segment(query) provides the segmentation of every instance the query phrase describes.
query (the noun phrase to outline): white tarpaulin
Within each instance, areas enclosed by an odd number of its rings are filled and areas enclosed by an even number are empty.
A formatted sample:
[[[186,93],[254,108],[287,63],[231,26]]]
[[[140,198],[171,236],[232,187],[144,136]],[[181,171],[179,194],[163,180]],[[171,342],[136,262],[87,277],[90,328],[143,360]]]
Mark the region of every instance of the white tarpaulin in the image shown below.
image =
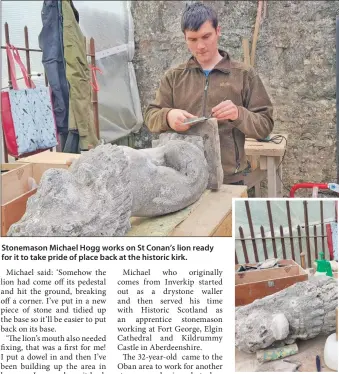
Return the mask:
[[[80,19],[80,26],[86,38],[93,37],[95,41],[96,57],[96,66],[102,70],[103,75],[97,73],[97,77],[100,88],[98,95],[100,123],[100,135],[107,142],[112,142],[133,132],[137,132],[141,128],[143,121],[139,95],[134,68],[132,62],[134,54],[134,26],[129,1],[74,1],[75,6],[79,13]]]

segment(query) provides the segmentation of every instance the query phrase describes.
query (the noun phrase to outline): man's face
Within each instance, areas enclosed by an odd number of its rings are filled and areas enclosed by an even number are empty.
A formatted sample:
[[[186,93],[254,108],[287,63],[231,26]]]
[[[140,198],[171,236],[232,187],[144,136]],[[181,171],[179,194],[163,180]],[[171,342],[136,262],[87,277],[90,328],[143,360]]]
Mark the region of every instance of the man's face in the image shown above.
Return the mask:
[[[212,25],[211,21],[206,21],[199,29],[198,31],[185,30],[185,38],[187,45],[193,56],[195,56],[199,63],[207,63],[214,58],[217,52],[218,48],[218,41],[221,34],[219,25],[216,30]]]

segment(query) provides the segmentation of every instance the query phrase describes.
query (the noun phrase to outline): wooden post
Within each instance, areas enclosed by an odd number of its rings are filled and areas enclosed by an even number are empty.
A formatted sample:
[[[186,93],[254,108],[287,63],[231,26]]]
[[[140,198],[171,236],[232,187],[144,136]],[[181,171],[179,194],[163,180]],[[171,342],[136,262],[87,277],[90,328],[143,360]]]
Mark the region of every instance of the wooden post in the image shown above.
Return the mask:
[[[250,65],[250,56],[249,47],[249,43],[248,39],[243,39],[242,42],[244,57],[244,62],[246,65]]]
[[[338,342],[338,306],[336,309],[336,339]]]
[[[4,158],[4,162],[7,163],[8,163],[8,151],[5,140],[4,135],[3,138],[3,142]],[[10,70],[9,59],[7,55],[8,78],[8,81],[9,89],[13,89],[12,84]],[[5,30],[5,38],[6,44],[10,44],[9,29],[7,21],[4,26]]]
[[[304,220],[305,224],[306,240],[307,253],[308,261],[308,266],[311,267],[312,260],[311,259],[310,242],[309,227],[308,216],[307,201],[305,201],[303,202],[304,208]]]
[[[321,227],[322,243],[322,251],[325,255],[325,241],[324,224],[324,217],[323,206],[323,202],[324,201],[320,200],[320,207],[321,223]]]
[[[269,259],[268,258],[268,255],[266,242],[264,228],[261,224],[260,230],[261,232],[261,236],[263,245],[265,260]]]
[[[302,243],[301,232],[301,228],[299,224],[297,227],[298,237],[299,247],[300,259],[301,257],[302,252],[303,254]]]
[[[294,243],[293,238],[292,223],[290,209],[289,201],[286,201],[287,214],[289,230],[290,240],[291,249],[292,257],[293,261],[295,261]]]
[[[280,236],[282,237],[280,237],[282,245],[283,259],[286,259],[286,252],[285,243],[283,229],[282,225],[280,225]]]
[[[24,28],[24,34],[26,53],[26,61],[28,76],[29,81],[29,85],[30,89],[32,87],[31,72],[30,56],[29,43],[28,29],[26,25]]]
[[[96,90],[92,89],[92,100],[93,106],[94,122],[97,138],[100,139],[99,119],[98,100],[98,95]],[[96,66],[95,55],[95,43],[93,38],[90,38],[90,52],[91,64],[93,68]],[[93,74],[96,74],[95,70],[93,70]]]
[[[254,66],[255,62],[255,58],[256,46],[258,38],[259,33],[259,29],[261,21],[261,15],[263,7],[263,1],[261,0],[259,0],[258,3],[257,13],[255,26],[252,44],[251,49],[251,65]]]
[[[8,79],[9,89],[11,89],[13,88],[11,79],[10,68],[10,64],[8,56],[7,57],[7,61],[8,75]],[[6,21],[4,28],[5,26],[5,38],[6,44],[10,44],[9,29],[8,23]]]
[[[257,262],[259,262],[259,260],[257,248],[254,232],[253,224],[248,200],[246,200],[245,203],[246,211],[249,225],[252,242],[253,249],[256,263]]]
[[[249,261],[247,250],[246,244],[244,238],[243,228],[240,225],[239,230],[240,238],[243,240],[241,240],[243,251],[245,262],[246,265],[247,263],[248,265]]]
[[[26,56],[26,62],[30,89],[32,86],[32,79],[30,57],[30,52],[42,52],[42,49],[34,49],[29,47],[29,35],[27,25],[24,28],[24,33],[25,47],[17,47],[18,51],[24,51]],[[93,89],[92,102],[93,106],[94,122],[96,132],[98,139],[100,139],[99,124],[98,99],[98,93]],[[95,45],[94,40],[92,37],[90,40],[90,50],[89,55],[91,59],[91,63],[95,68]],[[4,24],[5,34],[5,40],[6,44],[10,44],[9,26],[7,22]],[[13,89],[11,78],[10,69],[10,64],[7,56],[8,80],[8,85],[9,89]],[[3,137],[4,163],[8,163],[8,150],[6,146],[4,135]],[[49,85],[47,76],[45,70],[44,72],[45,84],[47,88]],[[5,49],[5,46],[1,46],[1,49]],[[53,151],[52,147],[50,150]]]
[[[317,229],[315,224],[314,227],[314,237],[315,253],[315,259],[318,259],[318,249],[317,238],[318,240],[317,233]]]
[[[277,258],[276,240],[275,238],[273,222],[271,209],[271,205],[269,200],[265,203],[267,204],[267,208],[269,220],[270,227],[272,240],[273,250],[274,254],[274,258]]]

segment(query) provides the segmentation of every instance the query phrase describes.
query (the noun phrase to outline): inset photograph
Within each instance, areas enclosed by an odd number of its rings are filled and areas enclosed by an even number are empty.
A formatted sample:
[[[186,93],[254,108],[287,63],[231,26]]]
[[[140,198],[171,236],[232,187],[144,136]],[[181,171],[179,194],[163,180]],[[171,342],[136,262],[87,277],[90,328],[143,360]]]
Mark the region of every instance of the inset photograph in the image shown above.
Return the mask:
[[[338,372],[338,201],[330,199],[293,199],[265,200],[235,200],[235,356],[235,372],[242,372]]]

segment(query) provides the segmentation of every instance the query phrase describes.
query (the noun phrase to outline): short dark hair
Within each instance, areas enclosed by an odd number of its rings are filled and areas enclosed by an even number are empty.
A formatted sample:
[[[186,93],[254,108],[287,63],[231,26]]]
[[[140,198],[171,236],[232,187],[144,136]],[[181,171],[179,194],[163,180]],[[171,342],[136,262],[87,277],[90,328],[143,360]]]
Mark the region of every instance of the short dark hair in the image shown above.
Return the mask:
[[[186,4],[186,7],[183,13],[181,21],[181,27],[183,34],[187,30],[194,31],[198,31],[201,26],[207,21],[211,22],[213,27],[216,29],[218,25],[218,19],[215,10],[199,2],[195,2],[190,4]]]

